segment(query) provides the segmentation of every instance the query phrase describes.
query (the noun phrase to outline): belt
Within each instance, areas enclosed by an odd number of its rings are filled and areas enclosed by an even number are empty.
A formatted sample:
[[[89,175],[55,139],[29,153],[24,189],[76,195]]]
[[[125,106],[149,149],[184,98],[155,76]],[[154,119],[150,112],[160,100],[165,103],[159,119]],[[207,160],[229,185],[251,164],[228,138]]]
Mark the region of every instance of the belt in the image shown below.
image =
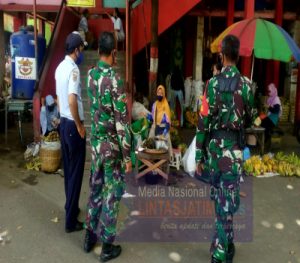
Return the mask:
[[[213,130],[211,133],[211,139],[223,139],[235,141],[239,141],[239,139],[240,131],[230,130]]]

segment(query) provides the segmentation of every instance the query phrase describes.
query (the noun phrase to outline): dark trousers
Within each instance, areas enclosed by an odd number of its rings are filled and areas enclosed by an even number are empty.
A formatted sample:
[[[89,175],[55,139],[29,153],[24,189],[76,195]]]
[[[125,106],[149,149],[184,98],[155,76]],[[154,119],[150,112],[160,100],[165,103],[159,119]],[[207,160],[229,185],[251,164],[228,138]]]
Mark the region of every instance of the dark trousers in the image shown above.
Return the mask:
[[[60,129],[60,133],[62,149],[63,156],[64,172],[64,178],[66,201],[65,206],[66,214],[66,218],[65,227],[69,229],[74,228],[76,223],[79,210],[79,200],[84,170],[85,159],[86,149],[86,139],[81,138],[78,132],[74,121],[65,118],[61,118]]]
[[[275,126],[271,119],[267,117],[262,120],[261,127],[265,128],[265,138],[266,140],[270,139],[271,135],[271,133],[273,129]]]

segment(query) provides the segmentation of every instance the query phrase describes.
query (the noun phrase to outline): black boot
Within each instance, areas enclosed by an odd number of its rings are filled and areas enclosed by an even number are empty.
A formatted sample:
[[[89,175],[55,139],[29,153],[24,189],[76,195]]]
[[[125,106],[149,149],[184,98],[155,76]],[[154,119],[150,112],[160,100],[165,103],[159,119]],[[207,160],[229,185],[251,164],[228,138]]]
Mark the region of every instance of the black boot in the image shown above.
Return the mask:
[[[235,248],[234,243],[229,243],[228,248],[228,250],[226,256],[226,263],[231,263],[233,262],[233,258],[235,254]]]
[[[87,253],[89,253],[93,248],[97,242],[97,236],[91,231],[87,229],[86,232],[84,242],[84,251]]]
[[[110,260],[118,257],[121,253],[121,246],[117,245],[115,245],[107,243],[103,243],[102,250],[100,256],[100,261],[102,262],[106,262]]]
[[[212,255],[211,262],[212,263],[222,263],[222,261],[218,259],[217,259],[213,256]]]

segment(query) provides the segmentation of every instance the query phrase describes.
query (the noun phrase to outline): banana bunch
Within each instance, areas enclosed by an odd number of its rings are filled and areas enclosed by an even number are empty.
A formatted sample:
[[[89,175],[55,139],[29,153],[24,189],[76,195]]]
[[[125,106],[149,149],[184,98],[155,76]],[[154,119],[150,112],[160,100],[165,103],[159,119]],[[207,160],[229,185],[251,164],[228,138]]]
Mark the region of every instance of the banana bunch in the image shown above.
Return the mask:
[[[300,177],[300,157],[294,153],[287,155],[282,152],[277,152],[274,157],[268,154],[263,155],[261,158],[257,155],[253,156],[244,163],[244,169],[247,174],[255,176],[270,172],[275,173],[279,173],[281,176],[288,177],[296,175],[296,176]]]
[[[296,176],[300,177],[300,158],[294,153],[287,155],[286,155],[282,152],[278,152],[275,156],[275,158],[278,162],[278,171],[281,176],[286,176],[284,177],[292,176],[296,175]]]
[[[244,166],[244,168],[243,166],[245,172],[250,175],[257,176],[263,174],[266,168],[263,163],[260,157],[261,156],[255,155],[245,161]]]
[[[47,136],[43,136],[42,140],[46,142],[53,142],[58,141],[60,140],[58,132],[54,131],[50,132]]]
[[[260,156],[256,155],[253,156],[249,159],[245,161],[244,165],[244,169],[247,174],[255,176],[261,175],[267,173],[274,172],[272,173],[277,173],[278,168],[278,164],[276,160],[273,159],[270,155],[266,154],[261,157],[260,159]]]
[[[39,156],[35,156],[37,157],[34,157],[30,160],[27,162],[26,161],[25,168],[28,170],[32,170],[39,171],[41,168],[41,162]]]

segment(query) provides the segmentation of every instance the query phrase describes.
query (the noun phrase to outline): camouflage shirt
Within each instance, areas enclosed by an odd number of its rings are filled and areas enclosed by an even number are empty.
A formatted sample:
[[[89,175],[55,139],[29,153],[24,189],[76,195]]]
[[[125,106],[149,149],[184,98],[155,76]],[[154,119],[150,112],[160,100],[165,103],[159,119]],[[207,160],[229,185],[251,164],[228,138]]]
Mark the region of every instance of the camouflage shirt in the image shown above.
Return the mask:
[[[99,140],[99,142],[104,141],[109,141],[113,146],[115,150],[121,153],[125,162],[130,161],[130,153],[131,137],[129,127],[127,104],[127,100],[122,79],[120,77],[111,66],[102,61],[99,61],[98,65],[89,71],[88,76],[88,95],[90,102],[91,124],[91,138]]]
[[[254,99],[249,80],[241,75],[236,89],[232,94],[218,92],[219,85],[217,76],[215,76],[209,80],[207,87],[207,92],[203,97],[200,111],[196,136],[196,162],[198,162],[204,158],[204,143],[209,132],[216,130],[221,130],[225,127],[220,127],[220,123],[216,120],[219,118],[223,119],[229,110],[224,107],[221,112],[221,116],[218,115],[219,113],[218,107],[221,100],[232,99],[233,110],[232,113],[229,117],[228,125],[231,126],[228,129],[237,131],[245,127],[247,116],[252,124],[257,116],[254,106]],[[235,77],[239,72],[236,66],[227,66],[222,69],[222,74],[227,78]]]

